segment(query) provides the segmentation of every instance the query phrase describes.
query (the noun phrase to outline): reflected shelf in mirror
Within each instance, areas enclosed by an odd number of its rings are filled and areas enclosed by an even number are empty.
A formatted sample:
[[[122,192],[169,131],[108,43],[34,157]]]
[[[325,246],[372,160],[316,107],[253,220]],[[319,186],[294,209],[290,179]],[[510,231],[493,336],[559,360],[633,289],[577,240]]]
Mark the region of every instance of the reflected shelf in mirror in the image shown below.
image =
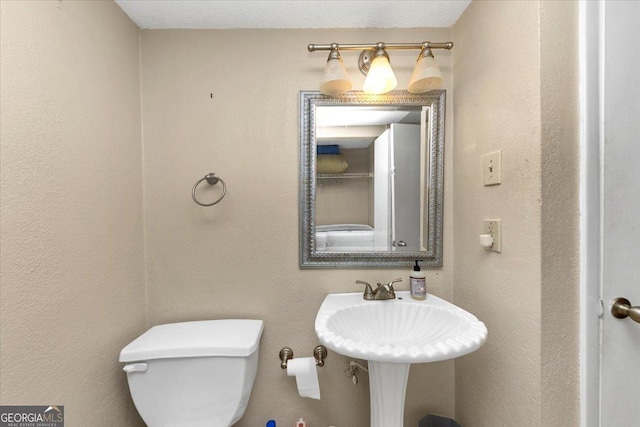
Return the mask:
[[[343,174],[317,174],[316,177],[318,179],[354,179],[373,178],[373,173],[345,173]]]

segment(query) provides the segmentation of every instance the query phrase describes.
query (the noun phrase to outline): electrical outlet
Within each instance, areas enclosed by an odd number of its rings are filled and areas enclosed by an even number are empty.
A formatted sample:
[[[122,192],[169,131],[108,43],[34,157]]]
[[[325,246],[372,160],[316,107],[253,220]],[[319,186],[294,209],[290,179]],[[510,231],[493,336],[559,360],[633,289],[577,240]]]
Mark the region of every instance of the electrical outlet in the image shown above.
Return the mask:
[[[497,185],[501,184],[501,150],[499,150],[494,152],[483,155],[483,165],[484,185],[486,186]]]
[[[484,249],[491,251],[499,252],[500,254],[502,248],[501,243],[501,219],[493,219],[489,220],[483,220],[483,234],[489,234],[493,236],[493,243],[491,247]]]

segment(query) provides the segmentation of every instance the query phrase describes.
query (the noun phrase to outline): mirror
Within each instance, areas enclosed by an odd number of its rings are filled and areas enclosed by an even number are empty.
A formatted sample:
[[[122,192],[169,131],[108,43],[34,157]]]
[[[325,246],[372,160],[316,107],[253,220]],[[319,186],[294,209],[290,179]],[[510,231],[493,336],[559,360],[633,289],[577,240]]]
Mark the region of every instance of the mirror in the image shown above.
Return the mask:
[[[370,95],[359,91],[337,96],[327,96],[315,91],[300,91],[300,265],[305,268],[386,267],[410,266],[419,258],[423,267],[442,266],[443,161],[445,90],[436,90],[423,94],[412,94],[405,91],[395,91],[382,95]]]

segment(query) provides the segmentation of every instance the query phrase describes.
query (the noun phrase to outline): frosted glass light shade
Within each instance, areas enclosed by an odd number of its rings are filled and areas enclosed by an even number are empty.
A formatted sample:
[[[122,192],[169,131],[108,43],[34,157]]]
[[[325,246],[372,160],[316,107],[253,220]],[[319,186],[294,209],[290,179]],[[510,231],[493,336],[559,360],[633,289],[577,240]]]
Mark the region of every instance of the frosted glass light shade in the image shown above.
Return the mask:
[[[397,80],[388,60],[385,56],[381,55],[375,57],[371,63],[368,73],[363,86],[363,90],[368,93],[375,94],[381,94],[393,90],[397,85]]]
[[[320,93],[327,95],[337,95],[346,93],[351,89],[352,83],[349,79],[346,69],[341,58],[333,58],[328,60],[323,78],[320,87]]]
[[[412,74],[407,90],[412,93],[422,93],[434,90],[440,87],[443,81],[443,77],[438,65],[432,56],[421,56],[416,65]]]

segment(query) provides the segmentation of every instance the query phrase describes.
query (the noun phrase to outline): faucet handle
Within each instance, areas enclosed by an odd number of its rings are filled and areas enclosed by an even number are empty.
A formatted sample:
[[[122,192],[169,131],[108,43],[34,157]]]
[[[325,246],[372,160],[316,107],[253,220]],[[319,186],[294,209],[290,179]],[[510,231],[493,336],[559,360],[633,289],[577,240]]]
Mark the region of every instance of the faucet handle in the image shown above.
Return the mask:
[[[398,282],[402,282],[402,279],[400,278],[396,278],[398,279],[394,279],[388,283],[389,288],[392,290],[393,290],[393,284]]]
[[[363,296],[363,299],[368,300],[373,300],[375,296],[370,284],[364,281],[359,280],[355,280],[357,284],[362,284],[366,286],[365,289]]]

